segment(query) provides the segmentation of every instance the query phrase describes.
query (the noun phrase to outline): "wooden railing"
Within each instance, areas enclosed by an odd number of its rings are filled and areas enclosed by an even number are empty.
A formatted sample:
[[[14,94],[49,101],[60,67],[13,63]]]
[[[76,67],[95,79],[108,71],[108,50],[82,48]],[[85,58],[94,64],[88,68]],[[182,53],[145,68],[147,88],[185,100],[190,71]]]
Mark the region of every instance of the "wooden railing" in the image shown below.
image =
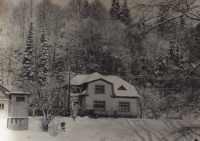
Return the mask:
[[[114,111],[95,111],[95,114],[99,116],[97,117],[107,117],[118,118],[122,117],[127,118],[137,118],[137,116],[130,112],[126,112]],[[87,112],[88,111],[80,110],[78,115],[81,116],[88,116],[87,113]]]

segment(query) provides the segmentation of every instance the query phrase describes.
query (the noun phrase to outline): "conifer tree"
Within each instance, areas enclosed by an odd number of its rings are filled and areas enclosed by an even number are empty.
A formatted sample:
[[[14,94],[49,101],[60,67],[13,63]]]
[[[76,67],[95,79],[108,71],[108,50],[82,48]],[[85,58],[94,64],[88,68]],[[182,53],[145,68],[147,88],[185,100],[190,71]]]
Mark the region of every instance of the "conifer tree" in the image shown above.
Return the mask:
[[[112,0],[112,4],[109,12],[111,17],[111,20],[120,20],[120,7],[119,0]]]
[[[173,65],[177,66],[179,69],[183,69],[184,68],[183,65],[182,61],[183,57],[182,51],[181,50],[179,46],[175,40],[174,42],[174,39],[171,35],[169,43],[169,56],[168,61],[170,58],[170,62],[171,61]]]
[[[125,24],[126,26],[130,25],[131,22],[130,11],[127,4],[127,0],[124,0],[124,3],[120,10],[120,16],[121,22]]]
[[[23,79],[24,80],[34,81],[35,80],[34,73],[35,68],[34,63],[34,48],[33,33],[34,35],[33,30],[33,24],[34,23],[30,22],[29,27],[28,34],[26,38],[26,45],[24,53],[22,65],[23,65],[22,67],[23,75],[22,73]]]
[[[83,19],[87,18],[90,14],[90,6],[88,0],[84,0],[83,11],[82,9],[82,14],[81,14]]]
[[[160,77],[162,77],[160,76],[164,73],[163,72],[165,65],[165,60],[164,62],[165,59],[161,56],[157,57],[155,60],[156,64],[155,69],[155,74]]]
[[[200,60],[200,52],[199,54],[200,50],[200,24],[197,24],[197,25],[194,30],[195,30],[194,33],[194,45],[189,48],[190,53],[189,57],[191,62],[194,62]]]
[[[136,61],[132,61],[131,64],[131,74],[133,75],[137,75],[141,72],[138,71],[138,66],[139,68],[138,64],[138,60],[134,60]]]
[[[49,67],[49,59],[48,61],[49,55],[48,50],[49,46],[47,36],[46,31],[44,27],[45,26],[42,26],[41,37],[40,39],[41,43],[41,52],[39,56],[39,60],[38,58],[39,61],[37,67],[37,74],[38,72],[37,78],[38,82],[40,85],[44,85],[44,84],[47,80],[48,73]]]

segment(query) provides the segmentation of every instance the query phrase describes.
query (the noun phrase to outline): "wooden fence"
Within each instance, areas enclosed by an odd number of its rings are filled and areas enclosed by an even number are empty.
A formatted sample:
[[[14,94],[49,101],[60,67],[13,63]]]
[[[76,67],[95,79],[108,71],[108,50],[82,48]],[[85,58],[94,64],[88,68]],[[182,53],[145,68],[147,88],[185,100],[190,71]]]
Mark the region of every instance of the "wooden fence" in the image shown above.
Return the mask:
[[[120,117],[127,118],[137,118],[137,116],[133,115],[134,114],[130,112],[126,112],[112,111],[95,111],[95,114],[99,116],[97,117],[105,117],[120,118]],[[85,117],[83,116],[88,116],[88,114],[87,110],[79,110],[78,115],[78,116]],[[69,116],[68,110],[66,109],[63,110],[63,111],[58,114],[58,116],[62,116],[66,117]],[[42,110],[36,109],[34,113],[34,116],[43,116]],[[33,112],[31,109],[29,112],[29,116],[33,116]],[[70,111],[70,115],[72,115],[72,111]]]
[[[161,113],[156,113],[159,120],[160,119],[162,118],[167,119],[181,119],[196,120],[200,120],[200,116],[196,118],[195,116],[199,113],[195,113],[193,112],[189,113],[189,112],[185,114],[186,113],[172,112],[163,112]],[[95,111],[95,113],[96,115],[97,113],[98,117],[103,117],[120,118],[140,118],[135,115],[132,114],[134,113],[128,112],[110,111]],[[155,119],[155,117],[152,112],[144,112],[142,118],[143,119]],[[59,113],[58,116],[68,117],[69,115],[68,111],[69,110],[65,109]],[[88,116],[88,115],[87,111],[83,110],[81,110],[78,112],[78,116],[85,117],[83,116]],[[34,116],[43,116],[42,110],[36,109],[35,112]],[[33,116],[33,112],[31,109],[29,112],[29,116]],[[72,111],[70,111],[70,115],[72,115]]]
[[[95,111],[95,114],[99,116],[97,117],[105,117],[120,118],[120,117],[127,118],[137,118],[137,116],[130,112],[126,112],[112,111]],[[78,115],[81,116],[87,116],[87,112],[86,114],[87,111],[84,111],[80,110]]]
[[[162,118],[167,119],[183,119],[183,114],[182,113],[172,112],[161,112],[163,113],[159,112],[161,113],[156,113],[156,117],[152,112],[146,112],[145,114],[144,112],[142,118],[145,119],[155,119],[157,116],[158,119]]]

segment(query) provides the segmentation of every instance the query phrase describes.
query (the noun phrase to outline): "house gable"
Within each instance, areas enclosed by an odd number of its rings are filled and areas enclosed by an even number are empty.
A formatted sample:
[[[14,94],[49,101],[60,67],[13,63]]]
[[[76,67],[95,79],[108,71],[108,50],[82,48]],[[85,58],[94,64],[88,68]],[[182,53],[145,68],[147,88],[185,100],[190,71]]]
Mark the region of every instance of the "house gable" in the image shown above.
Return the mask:
[[[108,82],[102,79],[98,79],[98,80],[93,81],[89,83],[88,82],[87,88],[87,92],[88,96],[85,97],[85,101],[83,102],[84,104],[84,109],[95,109],[96,105],[104,103],[104,110],[111,111],[113,106],[112,103],[113,98],[111,97],[113,94],[113,87],[112,83],[108,83]],[[104,91],[100,91],[99,94],[96,90],[96,85],[97,87],[102,86],[104,89]]]
[[[100,78],[101,79],[98,79],[91,81],[87,83],[87,88],[86,93],[88,94],[92,93],[90,89],[94,90],[92,91],[95,92],[95,85],[103,85],[107,84],[111,86],[111,92],[109,92],[110,96],[115,96],[114,92],[114,88],[112,83],[104,79]],[[107,91],[107,87],[105,87],[105,91]],[[90,85],[93,85],[91,88]],[[102,83],[99,83],[100,82]]]
[[[86,83],[92,83],[96,81],[99,81],[100,80],[110,84],[112,85],[114,84],[102,78],[98,78],[100,79],[97,79]]]

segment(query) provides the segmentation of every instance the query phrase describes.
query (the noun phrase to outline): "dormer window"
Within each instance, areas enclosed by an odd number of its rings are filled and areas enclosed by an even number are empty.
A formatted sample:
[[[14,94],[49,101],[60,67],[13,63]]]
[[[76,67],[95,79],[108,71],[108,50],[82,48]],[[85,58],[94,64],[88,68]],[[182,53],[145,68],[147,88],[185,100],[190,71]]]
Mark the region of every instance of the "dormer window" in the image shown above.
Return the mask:
[[[119,87],[118,90],[126,90],[126,89],[123,85]]]

